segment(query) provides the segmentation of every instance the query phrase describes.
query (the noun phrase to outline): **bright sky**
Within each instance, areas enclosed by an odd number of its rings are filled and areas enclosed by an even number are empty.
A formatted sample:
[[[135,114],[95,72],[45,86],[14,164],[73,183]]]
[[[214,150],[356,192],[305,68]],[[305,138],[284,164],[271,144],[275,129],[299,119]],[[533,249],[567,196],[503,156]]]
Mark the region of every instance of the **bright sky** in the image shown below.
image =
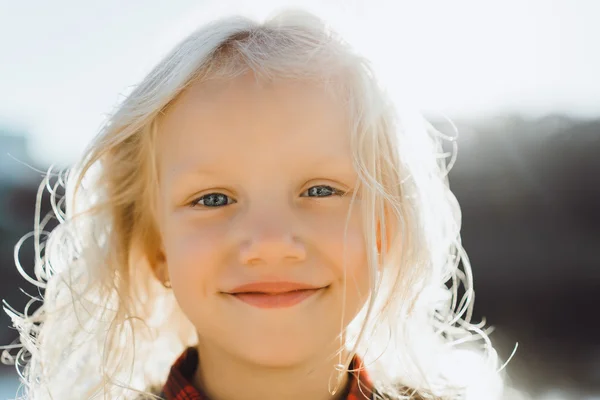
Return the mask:
[[[362,50],[374,59],[387,83],[401,89],[404,99],[423,111],[447,113],[453,116],[517,111],[532,115],[558,111],[586,117],[600,116],[600,27],[600,1],[594,0],[387,0],[321,0],[334,15],[345,15],[351,23],[333,23]],[[106,114],[128,92],[176,41],[228,4],[231,10],[253,10],[257,16],[274,5],[311,4],[316,1],[270,0],[266,1],[138,0],[78,1],[74,0],[28,1],[0,0],[0,125],[7,123],[30,132],[32,156],[45,163],[71,162],[99,128]]]

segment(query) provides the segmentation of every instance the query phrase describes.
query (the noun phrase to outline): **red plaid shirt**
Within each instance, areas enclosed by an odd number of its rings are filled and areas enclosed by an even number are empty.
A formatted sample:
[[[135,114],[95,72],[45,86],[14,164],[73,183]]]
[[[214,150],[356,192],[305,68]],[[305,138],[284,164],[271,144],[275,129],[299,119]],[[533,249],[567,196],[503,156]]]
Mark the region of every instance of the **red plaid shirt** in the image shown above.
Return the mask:
[[[193,347],[189,347],[185,351],[176,361],[171,368],[167,381],[162,390],[161,397],[167,400],[209,400],[207,396],[201,391],[195,388],[191,383],[197,367],[199,358],[197,350]],[[364,369],[357,372],[352,374],[344,394],[341,398],[345,400],[371,400],[373,384]],[[358,356],[355,356],[350,366],[351,371],[356,369],[362,365],[362,362]]]

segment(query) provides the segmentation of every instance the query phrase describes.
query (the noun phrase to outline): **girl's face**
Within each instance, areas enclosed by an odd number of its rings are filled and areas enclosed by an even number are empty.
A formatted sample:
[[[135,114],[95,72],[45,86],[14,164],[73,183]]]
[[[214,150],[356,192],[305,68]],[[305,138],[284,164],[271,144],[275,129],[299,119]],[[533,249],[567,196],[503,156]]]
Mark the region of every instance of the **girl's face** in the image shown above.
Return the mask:
[[[213,81],[192,85],[159,118],[158,156],[160,180],[159,203],[159,226],[162,242],[158,272],[163,279],[170,279],[178,304],[196,328],[202,345],[220,349],[248,361],[273,366],[289,365],[316,355],[329,355],[339,347],[338,335],[365,303],[370,288],[363,230],[359,211],[360,199],[356,199],[348,222],[346,244],[344,248],[344,232],[352,195],[340,196],[355,188],[357,176],[352,164],[348,126],[344,107],[320,88],[306,83],[282,82],[259,87],[251,73],[231,81]],[[318,289],[284,294],[234,294],[242,284],[289,282]],[[291,290],[290,286],[275,284],[246,290],[271,292]]]

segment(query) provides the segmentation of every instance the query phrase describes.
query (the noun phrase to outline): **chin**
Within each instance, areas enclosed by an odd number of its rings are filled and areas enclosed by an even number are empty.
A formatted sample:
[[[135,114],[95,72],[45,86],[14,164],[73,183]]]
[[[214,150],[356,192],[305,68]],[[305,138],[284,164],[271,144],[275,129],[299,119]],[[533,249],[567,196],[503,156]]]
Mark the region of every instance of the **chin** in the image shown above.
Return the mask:
[[[268,338],[260,343],[250,344],[244,350],[243,357],[250,362],[264,367],[273,368],[284,368],[289,367],[303,363],[316,354],[323,354],[323,348],[314,343],[301,342],[287,339],[279,340],[275,338]]]

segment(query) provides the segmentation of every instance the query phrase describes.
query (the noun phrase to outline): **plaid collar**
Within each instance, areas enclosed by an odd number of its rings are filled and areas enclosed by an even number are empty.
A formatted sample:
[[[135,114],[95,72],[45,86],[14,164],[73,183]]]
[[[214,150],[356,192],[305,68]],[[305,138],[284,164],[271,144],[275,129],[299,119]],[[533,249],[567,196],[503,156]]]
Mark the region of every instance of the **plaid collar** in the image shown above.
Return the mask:
[[[197,349],[193,347],[189,347],[183,352],[172,366],[166,383],[163,388],[161,395],[165,400],[209,400],[207,396],[202,391],[195,388],[191,383],[192,378],[196,370],[199,359]],[[345,393],[341,398],[345,400],[371,400],[373,387],[372,383],[366,371],[364,369],[352,374],[347,387]],[[350,369],[353,370],[362,366],[362,360],[356,355],[351,362]]]

